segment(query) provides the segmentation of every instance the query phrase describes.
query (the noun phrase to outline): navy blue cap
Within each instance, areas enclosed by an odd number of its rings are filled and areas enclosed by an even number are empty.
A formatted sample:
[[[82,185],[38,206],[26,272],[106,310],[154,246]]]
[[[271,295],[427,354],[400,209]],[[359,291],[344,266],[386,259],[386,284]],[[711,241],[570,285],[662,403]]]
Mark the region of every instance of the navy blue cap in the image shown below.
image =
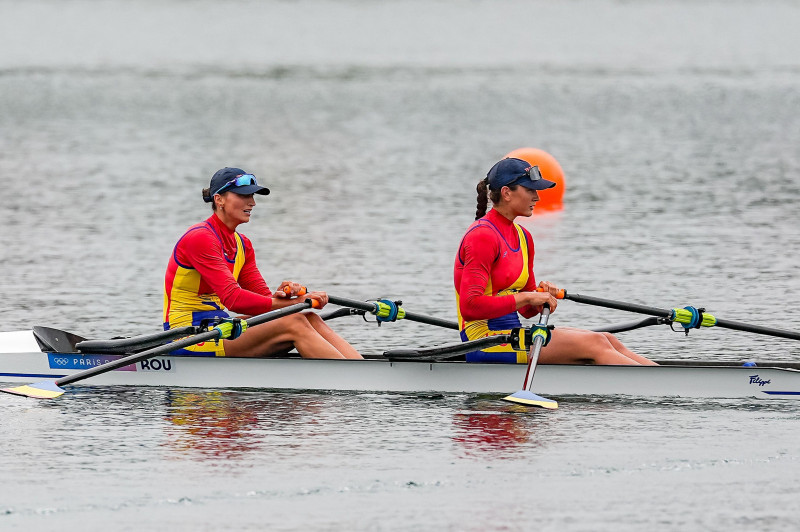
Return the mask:
[[[554,187],[557,183],[542,178],[538,166],[534,166],[523,160],[515,158],[506,158],[495,164],[489,171],[487,175],[488,185],[491,190],[500,190],[503,186],[516,185],[521,185],[532,190],[542,190]]]
[[[211,202],[215,194],[222,190],[222,192],[232,191],[238,194],[243,195],[255,194],[266,195],[270,193],[268,188],[258,185],[254,176],[239,168],[227,167],[219,170],[212,176],[209,189],[210,197],[206,198],[206,202]],[[246,184],[236,185],[235,180],[241,177],[253,179],[245,179]]]

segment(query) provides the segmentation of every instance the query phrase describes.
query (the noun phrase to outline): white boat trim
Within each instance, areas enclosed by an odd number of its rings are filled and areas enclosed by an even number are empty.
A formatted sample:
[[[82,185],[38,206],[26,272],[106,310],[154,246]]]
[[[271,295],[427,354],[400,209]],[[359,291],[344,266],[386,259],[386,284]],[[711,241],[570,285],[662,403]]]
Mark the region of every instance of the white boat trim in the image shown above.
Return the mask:
[[[281,390],[319,390],[367,392],[508,394],[520,388],[525,375],[525,365],[477,364],[460,361],[393,361],[381,358],[363,360],[313,360],[297,358],[273,358],[259,359],[159,356],[121,369],[98,375],[80,382],[78,386],[106,386],[110,385],[208,388],[251,388]],[[708,362],[672,361],[660,366],[541,365],[536,372],[533,391],[549,397],[618,395],[648,397],[766,398],[800,399],[800,365],[784,363],[759,363],[758,368]],[[62,377],[120,357],[120,355],[42,352],[31,331],[0,333],[0,382],[25,383]]]

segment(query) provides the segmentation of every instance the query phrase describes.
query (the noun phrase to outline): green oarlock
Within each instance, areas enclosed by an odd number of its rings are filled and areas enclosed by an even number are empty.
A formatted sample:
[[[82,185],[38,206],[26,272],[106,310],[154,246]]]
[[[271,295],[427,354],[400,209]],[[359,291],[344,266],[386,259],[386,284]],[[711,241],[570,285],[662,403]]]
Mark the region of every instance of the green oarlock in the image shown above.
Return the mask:
[[[693,315],[691,311],[683,308],[674,308],[672,321],[683,324],[691,324],[693,319]],[[709,327],[716,325],[717,319],[711,314],[703,313],[703,318],[700,326]]]
[[[213,328],[218,331],[219,335],[217,339],[218,340],[229,338],[232,332],[233,328],[233,324],[230,322],[222,322]]]
[[[542,337],[543,345],[547,344],[548,337],[548,333],[547,329],[539,328],[532,331],[531,340],[532,345],[536,337],[538,336]]]
[[[389,318],[392,313],[392,306],[384,302],[380,301],[376,301],[375,303],[377,307],[377,312],[373,312],[377,317],[384,318]],[[402,307],[398,306],[397,309],[397,314],[395,320],[403,319],[406,315],[405,311]]]
[[[377,312],[374,314],[379,317],[385,318],[389,317],[391,313],[391,309],[390,305],[380,301],[376,302],[377,308]]]
[[[223,321],[213,328],[219,332],[219,336],[216,340],[232,338],[231,337],[234,332],[238,333],[234,337],[234,339],[240,335],[247,329],[247,324],[245,320],[238,321],[238,324],[234,322],[232,321]],[[234,331],[237,325],[242,328],[238,331]]]

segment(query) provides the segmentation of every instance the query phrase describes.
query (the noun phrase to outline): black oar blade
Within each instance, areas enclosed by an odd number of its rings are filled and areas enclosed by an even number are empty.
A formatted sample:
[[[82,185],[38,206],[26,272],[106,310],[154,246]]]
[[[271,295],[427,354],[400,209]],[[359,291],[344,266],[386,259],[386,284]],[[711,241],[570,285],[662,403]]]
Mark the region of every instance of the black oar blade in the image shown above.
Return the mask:
[[[0,391],[16,395],[33,398],[42,399],[50,399],[58,397],[66,391],[61,388],[53,380],[49,380],[10,388],[0,389]]]
[[[528,406],[536,406],[553,410],[558,408],[558,403],[553,400],[545,398],[526,390],[520,390],[512,394],[503,398],[503,400]]]

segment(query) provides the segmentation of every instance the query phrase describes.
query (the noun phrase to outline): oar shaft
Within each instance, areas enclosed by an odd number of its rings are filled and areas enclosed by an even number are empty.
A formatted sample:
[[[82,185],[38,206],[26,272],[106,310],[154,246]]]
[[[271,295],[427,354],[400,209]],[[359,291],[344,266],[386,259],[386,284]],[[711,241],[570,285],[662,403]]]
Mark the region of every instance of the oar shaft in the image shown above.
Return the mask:
[[[383,356],[391,360],[404,359],[426,360],[431,359],[435,360],[448,358],[482,349],[512,342],[512,334],[501,334],[499,335],[486,337],[471,341],[454,343],[435,347],[414,349],[410,348],[395,349],[384,351]],[[524,336],[524,331],[520,331],[520,336]]]
[[[576,302],[625,311],[660,317],[672,318],[673,314],[673,310],[617,301],[565,292],[564,299],[568,299]],[[747,323],[718,319],[717,317],[715,326],[734,330],[797,340],[800,340],[800,332],[753,325]]]
[[[539,355],[544,343],[544,339],[540,334],[535,336],[530,353],[530,358],[523,387],[526,390],[530,392],[532,387],[532,383],[538,362]],[[539,326],[546,328],[549,319],[550,311],[549,305],[545,304],[540,317]]]
[[[329,302],[336,305],[359,309],[372,313],[377,312],[378,308],[377,304],[373,302],[362,301],[329,295]]]
[[[785,338],[789,339],[800,340],[800,333],[792,331],[753,325],[741,322],[736,322],[725,320],[717,319],[716,326],[734,330]]]
[[[564,298],[570,300],[580,303],[620,310],[661,317],[669,317],[673,314],[671,309],[664,309],[630,303],[616,301],[600,298],[565,292]]]
[[[429,316],[412,313],[406,311],[405,319],[413,321],[455,330],[460,330],[457,322]]]
[[[215,330],[211,330],[135,354],[60,378],[55,381],[56,385],[61,386],[89,378],[96,375],[110,371],[151,358],[169,353],[175,350],[218,338],[219,332]],[[313,303],[311,299],[273,311],[258,315],[246,320],[247,326],[250,327],[286,316],[311,307]]]
[[[457,322],[446,320],[439,318],[409,312],[405,310],[405,316],[403,319],[456,330],[460,330]],[[366,311],[366,312],[375,313],[378,311],[378,305],[374,302],[360,301],[347,298],[329,295],[329,302],[336,305],[354,308]]]

